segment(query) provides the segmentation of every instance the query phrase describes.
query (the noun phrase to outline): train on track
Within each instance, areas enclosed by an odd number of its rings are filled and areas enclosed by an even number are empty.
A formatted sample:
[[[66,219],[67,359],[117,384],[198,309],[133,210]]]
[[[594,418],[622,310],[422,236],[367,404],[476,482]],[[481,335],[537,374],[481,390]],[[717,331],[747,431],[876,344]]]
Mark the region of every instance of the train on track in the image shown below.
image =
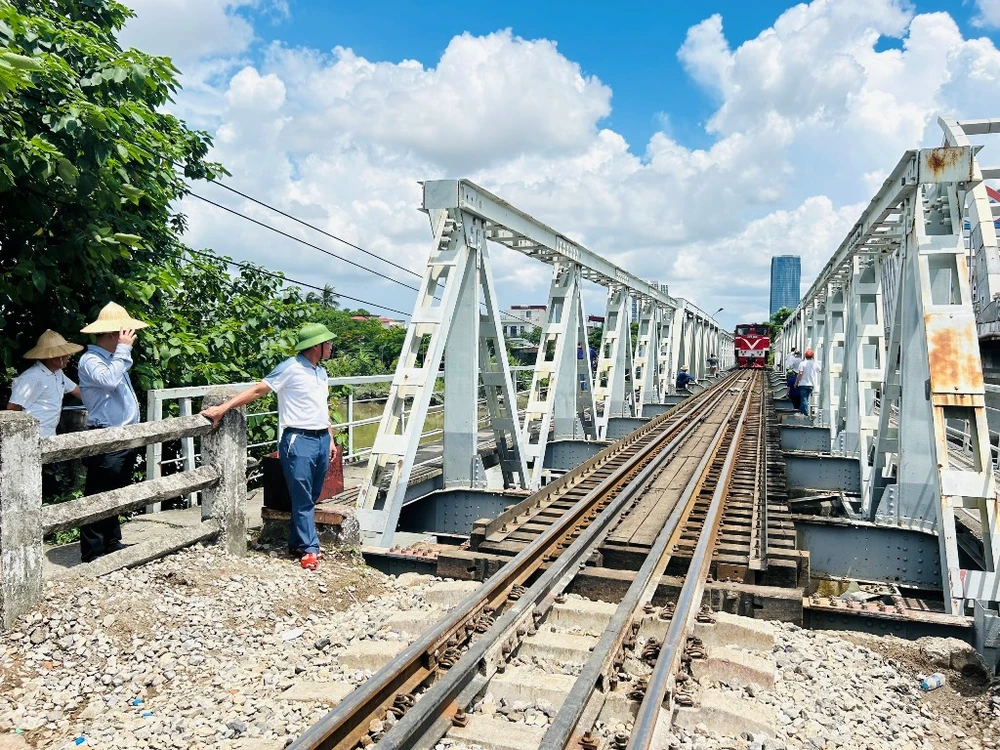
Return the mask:
[[[735,359],[738,369],[762,369],[766,367],[770,345],[770,331],[768,323],[748,323],[737,325],[734,336]]]

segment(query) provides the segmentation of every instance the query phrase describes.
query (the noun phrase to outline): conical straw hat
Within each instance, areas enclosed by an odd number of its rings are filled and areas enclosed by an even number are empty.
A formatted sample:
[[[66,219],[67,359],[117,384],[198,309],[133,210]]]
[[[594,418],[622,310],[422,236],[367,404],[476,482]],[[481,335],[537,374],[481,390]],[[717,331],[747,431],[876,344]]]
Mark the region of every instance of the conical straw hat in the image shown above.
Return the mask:
[[[130,329],[136,330],[148,327],[148,324],[131,317],[124,308],[113,302],[107,304],[100,312],[96,321],[81,329],[81,333],[104,333]]]
[[[22,356],[26,359],[41,360],[74,354],[82,350],[83,346],[66,341],[63,336],[48,328],[38,339],[36,345]]]

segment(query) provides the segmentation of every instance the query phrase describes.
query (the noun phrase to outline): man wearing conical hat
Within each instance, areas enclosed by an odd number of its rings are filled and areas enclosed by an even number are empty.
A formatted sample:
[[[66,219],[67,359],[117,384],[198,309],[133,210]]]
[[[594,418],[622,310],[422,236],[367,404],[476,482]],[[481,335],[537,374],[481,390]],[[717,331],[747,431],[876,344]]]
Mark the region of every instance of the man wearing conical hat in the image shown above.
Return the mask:
[[[139,403],[129,377],[132,361],[132,350],[136,337],[136,330],[148,327],[146,323],[131,317],[124,308],[114,303],[108,303],[99,313],[97,320],[83,328],[80,332],[94,335],[95,341],[79,359],[78,373],[83,401],[88,411],[86,429],[117,427],[138,423],[139,419]],[[137,449],[128,449],[86,459],[87,473],[85,493],[91,495],[124,487],[130,484],[137,457]],[[84,562],[89,562],[105,554],[123,549],[119,519],[116,515],[81,527],[81,557]]]
[[[39,432],[42,437],[55,436],[61,413],[63,397],[66,393],[81,399],[80,387],[63,373],[71,355],[83,350],[82,346],[68,342],[57,332],[47,329],[39,338],[35,346],[22,356],[26,359],[36,361],[12,382],[12,393],[6,409],[26,412],[39,421]]]
[[[328,402],[328,376],[320,361],[330,357],[333,334],[321,323],[307,323],[300,328],[295,347],[296,355],[282,362],[262,381],[236,395],[221,405],[204,409],[201,414],[217,424],[228,410],[245,405],[273,391],[277,394],[279,422],[284,427],[279,446],[279,456],[289,493],[291,512],[289,535],[289,551],[299,557],[302,568],[313,570],[317,569],[320,550],[314,515],[327,470],[332,446],[332,433]]]

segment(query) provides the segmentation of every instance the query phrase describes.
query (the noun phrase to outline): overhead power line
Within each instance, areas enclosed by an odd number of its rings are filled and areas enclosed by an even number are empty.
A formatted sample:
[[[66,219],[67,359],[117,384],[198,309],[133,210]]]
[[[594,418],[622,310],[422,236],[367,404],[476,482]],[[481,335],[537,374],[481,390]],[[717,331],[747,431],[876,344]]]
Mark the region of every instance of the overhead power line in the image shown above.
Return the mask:
[[[355,267],[416,292],[420,292],[418,288],[375,270],[366,267],[358,263],[312,243],[302,239],[243,213],[207,198],[195,192],[189,192],[189,195],[277,234],[297,242]]]
[[[422,278],[422,275],[360,246],[282,210],[259,199],[245,193],[217,179],[211,179],[211,182],[222,188],[308,228],[352,248],[357,250],[418,278]]]
[[[189,248],[186,252],[219,260],[233,266],[243,269],[256,271],[268,276],[299,286],[322,292],[328,291],[319,286],[291,278],[282,273],[277,273],[256,265],[242,263],[231,259]],[[335,290],[334,293],[336,297],[345,299],[365,305],[401,315],[405,317],[410,317],[410,313],[351,296]]]
[[[275,272],[257,265],[240,262],[214,254],[187,248],[180,254],[171,254],[171,256],[189,263],[209,272],[214,272],[215,270],[184,256],[184,252],[222,262],[228,265],[242,269],[255,271],[290,284],[326,293],[326,288],[291,278],[282,273]],[[338,298],[346,299],[367,306],[394,313],[406,317],[410,317],[410,313],[366,300],[343,294],[335,290],[334,295]],[[255,297],[263,302],[268,301],[259,297]],[[156,256],[152,253],[147,253],[152,257]]]
[[[270,231],[292,240],[372,274],[419,293],[418,288],[353,261],[252,217],[191,191],[190,195],[204,202]],[[360,246],[316,226],[216,179],[209,179],[209,181],[229,191],[295,222],[414,276],[422,279],[422,275],[389,260]],[[538,324],[507,312],[507,317],[533,327],[538,327]],[[440,297],[433,297],[440,302]]]

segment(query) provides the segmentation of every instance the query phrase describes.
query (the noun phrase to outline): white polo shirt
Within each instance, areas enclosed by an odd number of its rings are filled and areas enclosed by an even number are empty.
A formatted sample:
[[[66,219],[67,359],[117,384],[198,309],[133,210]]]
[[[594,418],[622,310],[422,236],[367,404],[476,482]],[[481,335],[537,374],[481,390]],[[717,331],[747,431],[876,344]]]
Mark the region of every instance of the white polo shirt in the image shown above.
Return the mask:
[[[818,382],[818,375],[819,369],[815,359],[805,359],[799,364],[798,371],[800,375],[799,382],[799,386],[815,387]]]
[[[60,416],[64,394],[72,391],[78,386],[65,375],[61,369],[53,373],[40,360],[13,380],[10,402],[21,406],[24,411],[40,421],[39,430],[42,437],[55,436]]]
[[[328,374],[322,366],[313,366],[303,355],[297,355],[282,362],[262,381],[278,395],[279,421],[284,428],[313,429],[325,429],[330,426],[328,399]]]

